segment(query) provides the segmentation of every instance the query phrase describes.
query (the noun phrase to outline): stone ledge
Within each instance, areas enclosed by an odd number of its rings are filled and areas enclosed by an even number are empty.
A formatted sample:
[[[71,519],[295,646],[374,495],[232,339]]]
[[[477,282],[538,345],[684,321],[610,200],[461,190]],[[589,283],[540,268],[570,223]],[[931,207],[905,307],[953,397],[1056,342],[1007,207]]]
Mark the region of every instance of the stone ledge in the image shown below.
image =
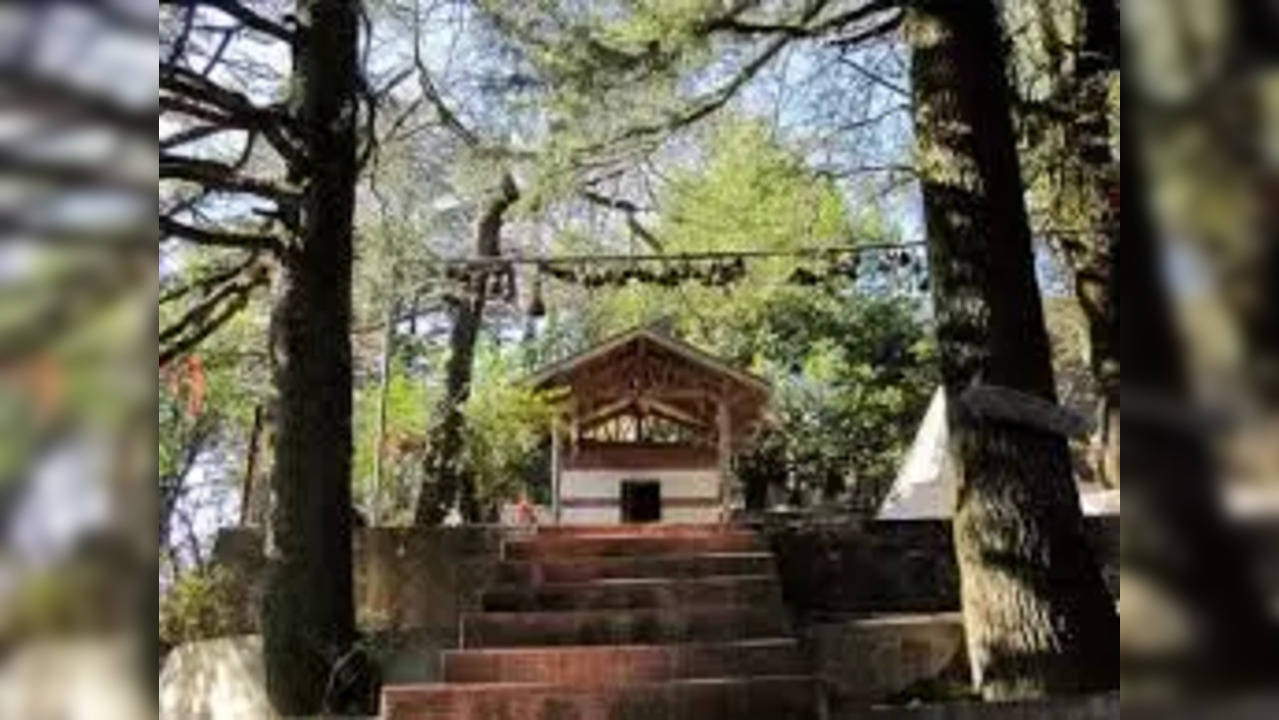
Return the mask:
[[[887,701],[923,684],[947,683],[961,685],[967,682],[967,666],[962,619],[959,613],[936,613],[932,614],[894,614],[854,617],[839,621],[818,622],[808,627],[806,637],[814,663],[814,671],[833,707],[849,707]]]
[[[832,715],[829,720],[1109,720],[1121,718],[1119,694],[1089,696],[1054,698],[1040,701],[1001,703],[966,702],[894,708],[865,708]]]

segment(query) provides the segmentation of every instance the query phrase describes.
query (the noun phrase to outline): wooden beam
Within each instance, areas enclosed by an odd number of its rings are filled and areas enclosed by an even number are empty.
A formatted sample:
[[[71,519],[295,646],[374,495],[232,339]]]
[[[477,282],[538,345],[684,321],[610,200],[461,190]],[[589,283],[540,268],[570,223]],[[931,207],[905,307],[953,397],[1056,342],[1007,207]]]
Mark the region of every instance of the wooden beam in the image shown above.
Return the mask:
[[[640,406],[647,412],[658,411],[668,419],[698,428],[707,428],[709,424],[706,419],[699,418],[672,405],[653,398],[640,398]]]
[[[721,399],[717,406],[717,424],[719,465],[721,474],[719,493],[722,508],[726,510],[732,448],[732,437],[731,416],[727,399]]]
[[[636,399],[632,396],[627,396],[590,411],[584,414],[578,421],[581,426],[588,427],[608,420],[612,416],[625,410],[631,405],[635,403]]]
[[[559,525],[561,521],[561,442],[558,415],[552,417],[551,475],[552,491],[552,517],[554,524]]]

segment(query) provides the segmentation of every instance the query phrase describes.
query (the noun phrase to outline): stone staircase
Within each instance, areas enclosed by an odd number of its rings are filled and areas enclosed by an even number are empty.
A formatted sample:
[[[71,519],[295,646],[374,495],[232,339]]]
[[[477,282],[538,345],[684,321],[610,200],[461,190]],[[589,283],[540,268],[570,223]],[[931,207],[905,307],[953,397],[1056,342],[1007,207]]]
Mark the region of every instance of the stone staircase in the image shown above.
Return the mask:
[[[816,716],[816,687],[797,643],[788,630],[773,557],[756,533],[713,526],[542,527],[536,535],[506,541],[494,583],[482,595],[482,611],[462,614],[459,649],[443,652],[443,683],[386,687],[382,694],[383,717],[395,720],[725,720],[739,718],[810,720]]]

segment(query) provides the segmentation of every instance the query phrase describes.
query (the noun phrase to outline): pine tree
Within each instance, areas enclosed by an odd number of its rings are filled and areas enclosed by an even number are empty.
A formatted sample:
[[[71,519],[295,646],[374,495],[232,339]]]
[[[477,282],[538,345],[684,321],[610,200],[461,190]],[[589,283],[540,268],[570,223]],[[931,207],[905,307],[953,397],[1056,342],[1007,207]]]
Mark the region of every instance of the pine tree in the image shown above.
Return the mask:
[[[290,110],[299,125],[308,160],[305,190],[299,207],[300,242],[283,249],[276,311],[273,320],[273,347],[279,396],[268,554],[269,578],[262,611],[267,690],[274,708],[283,715],[309,715],[330,709],[326,694],[334,668],[349,651],[355,639],[352,580],[351,439],[352,382],[350,337],[352,234],[356,161],[357,5],[349,0],[298,0],[299,39],[294,44],[294,97]]]

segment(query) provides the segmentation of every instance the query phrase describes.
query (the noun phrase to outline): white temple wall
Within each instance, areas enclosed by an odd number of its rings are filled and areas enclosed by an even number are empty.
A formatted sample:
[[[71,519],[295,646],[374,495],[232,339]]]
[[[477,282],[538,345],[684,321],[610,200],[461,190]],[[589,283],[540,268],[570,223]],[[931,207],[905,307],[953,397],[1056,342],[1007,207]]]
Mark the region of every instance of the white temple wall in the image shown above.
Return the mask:
[[[662,523],[699,523],[716,521],[719,516],[719,498],[721,474],[717,468],[698,469],[598,469],[580,470],[564,469],[561,474],[562,522],[566,524],[612,524],[621,522],[621,486],[623,481],[658,481],[661,485]]]

